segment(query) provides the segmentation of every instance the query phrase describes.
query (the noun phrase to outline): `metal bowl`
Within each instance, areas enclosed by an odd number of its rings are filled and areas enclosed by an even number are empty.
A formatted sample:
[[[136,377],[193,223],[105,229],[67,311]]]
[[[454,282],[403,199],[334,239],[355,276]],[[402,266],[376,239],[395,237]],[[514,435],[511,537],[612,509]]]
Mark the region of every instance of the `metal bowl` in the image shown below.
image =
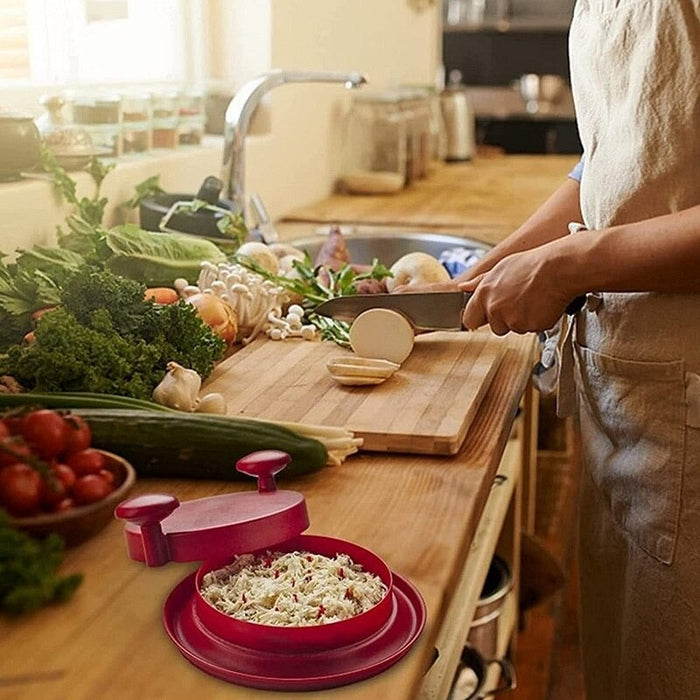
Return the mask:
[[[351,261],[355,264],[372,264],[373,260],[377,259],[386,265],[391,265],[402,256],[412,252],[425,252],[437,258],[446,250],[463,247],[486,251],[493,247],[489,244],[472,238],[443,233],[423,231],[391,231],[378,229],[358,232],[342,230]],[[307,251],[313,262],[325,240],[325,236],[315,235],[290,241],[290,245],[302,251]]]

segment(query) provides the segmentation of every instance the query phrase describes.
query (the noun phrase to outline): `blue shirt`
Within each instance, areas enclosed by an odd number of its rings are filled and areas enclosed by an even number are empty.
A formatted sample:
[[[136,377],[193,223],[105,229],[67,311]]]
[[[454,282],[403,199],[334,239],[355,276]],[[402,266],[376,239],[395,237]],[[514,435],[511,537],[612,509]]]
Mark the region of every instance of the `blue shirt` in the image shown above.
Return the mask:
[[[580,183],[581,182],[584,166],[584,159],[582,158],[580,160],[569,174],[568,177],[577,181]]]

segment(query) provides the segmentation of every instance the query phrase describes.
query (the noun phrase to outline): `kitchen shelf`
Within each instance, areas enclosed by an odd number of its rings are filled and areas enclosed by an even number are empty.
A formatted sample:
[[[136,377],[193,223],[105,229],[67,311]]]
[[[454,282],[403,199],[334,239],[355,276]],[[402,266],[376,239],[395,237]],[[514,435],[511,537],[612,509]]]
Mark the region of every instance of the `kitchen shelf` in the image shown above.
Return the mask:
[[[519,17],[506,20],[488,19],[479,23],[467,23],[451,24],[443,23],[443,33],[538,33],[543,32],[566,33],[569,29],[571,18],[567,16],[550,18],[544,17]]]
[[[444,616],[444,622],[435,641],[436,658],[425,676],[417,700],[442,700],[449,696],[458,663],[472,623],[483,585],[494,555],[498,551],[512,568],[513,586],[510,596],[517,596],[519,570],[517,565],[520,529],[520,483],[522,460],[522,445],[520,439],[510,439],[506,447],[488,499],[484,508],[460,577],[456,584]],[[516,629],[517,605],[514,610],[511,603],[510,621],[503,627],[503,636],[513,637]]]

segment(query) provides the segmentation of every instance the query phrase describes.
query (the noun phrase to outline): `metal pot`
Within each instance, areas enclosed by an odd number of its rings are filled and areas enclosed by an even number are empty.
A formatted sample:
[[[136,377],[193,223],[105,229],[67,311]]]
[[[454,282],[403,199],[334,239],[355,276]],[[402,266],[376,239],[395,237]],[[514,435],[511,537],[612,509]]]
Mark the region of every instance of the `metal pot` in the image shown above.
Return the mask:
[[[22,171],[29,170],[39,164],[41,157],[40,147],[41,139],[39,131],[33,119],[30,115],[18,113],[0,113],[0,181],[18,180]]]
[[[469,161],[473,156],[475,151],[475,115],[466,89],[462,82],[462,73],[458,70],[452,70],[449,75],[449,83],[441,93],[440,100],[445,127],[446,145],[446,161],[451,162]]]
[[[506,561],[495,555],[492,561],[482,590],[469,633],[467,641],[486,658],[494,658],[498,652],[498,624],[506,596],[512,587],[512,576]]]
[[[463,648],[458,667],[450,694],[450,700],[479,700],[505,691],[514,689],[516,685],[515,671],[511,663],[506,659],[485,660],[483,656],[474,648],[468,645]],[[495,688],[485,691],[484,686],[486,680],[487,668],[493,664],[498,664],[501,669],[501,676],[502,682]]]

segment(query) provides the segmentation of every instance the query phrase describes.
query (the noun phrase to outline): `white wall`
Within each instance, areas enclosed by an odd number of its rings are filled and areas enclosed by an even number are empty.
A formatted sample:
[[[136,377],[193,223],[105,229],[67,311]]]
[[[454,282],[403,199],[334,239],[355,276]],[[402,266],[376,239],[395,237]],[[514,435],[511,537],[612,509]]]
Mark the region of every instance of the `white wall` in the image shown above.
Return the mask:
[[[440,16],[439,3],[423,11],[414,10],[407,0],[272,0],[272,35],[271,58],[272,67],[299,70],[359,71],[366,74],[372,88],[383,88],[404,83],[433,84],[441,61]],[[260,193],[273,218],[278,218],[291,209],[320,199],[331,192],[340,173],[342,121],[351,97],[342,87],[335,85],[295,85],[280,87],[270,94],[272,125],[270,138],[249,143],[246,190]]]

